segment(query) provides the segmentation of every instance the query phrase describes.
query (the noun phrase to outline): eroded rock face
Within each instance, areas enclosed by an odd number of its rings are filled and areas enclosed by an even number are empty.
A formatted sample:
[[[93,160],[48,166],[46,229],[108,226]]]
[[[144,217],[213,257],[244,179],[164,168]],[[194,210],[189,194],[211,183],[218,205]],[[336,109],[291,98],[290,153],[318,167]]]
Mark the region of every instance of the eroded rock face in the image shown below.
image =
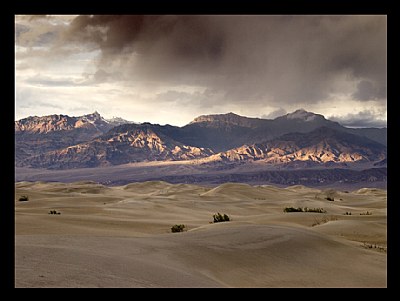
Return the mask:
[[[89,142],[76,145],[34,156],[22,161],[20,165],[24,166],[65,169],[66,168],[76,168],[115,165],[123,164],[132,162],[151,161],[160,161],[183,160],[203,158],[213,154],[212,150],[184,145],[152,130],[147,126],[133,126],[130,131],[122,132],[114,131],[101,136]]]
[[[15,122],[15,137],[16,161],[19,165],[24,160],[31,156],[39,155],[48,152],[75,145],[80,143],[89,141],[105,133],[117,125],[121,123],[121,120],[113,121],[108,121],[101,116],[97,111],[93,113],[77,117],[72,117],[65,115],[52,115],[39,117],[35,116],[22,119]]]
[[[44,134],[57,131],[69,131],[80,128],[96,129],[101,132],[104,132],[112,128],[114,125],[104,119],[98,112],[77,117],[72,117],[65,115],[52,115],[39,117],[37,116],[29,117],[16,121],[15,122],[15,130],[16,134],[21,133],[30,134]]]

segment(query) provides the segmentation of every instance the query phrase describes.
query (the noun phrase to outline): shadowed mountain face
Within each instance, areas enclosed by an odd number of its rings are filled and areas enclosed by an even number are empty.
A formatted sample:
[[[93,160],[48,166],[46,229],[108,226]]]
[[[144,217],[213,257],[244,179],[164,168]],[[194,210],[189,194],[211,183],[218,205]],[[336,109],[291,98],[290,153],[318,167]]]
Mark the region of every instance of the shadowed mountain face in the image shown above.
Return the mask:
[[[200,116],[183,128],[183,132],[192,133],[196,133],[196,135],[187,135],[181,139],[186,139],[194,145],[201,143],[217,151],[225,151],[246,144],[250,144],[270,140],[287,133],[294,132],[302,133],[311,131],[321,126],[340,127],[338,123],[327,120],[321,115],[310,113],[303,110],[298,110],[294,112],[277,118],[273,120],[243,117],[232,113],[221,115],[214,115]]]
[[[324,163],[332,162],[336,163],[357,162],[371,162],[383,160],[386,156],[386,147],[376,142],[364,137],[351,134],[326,127],[321,127],[309,133],[289,133],[267,142],[249,145],[245,145],[228,151],[219,153],[208,158],[209,162],[216,161],[227,161],[234,162],[262,160],[269,163],[285,163],[297,161]]]
[[[328,163],[367,162],[383,161],[386,157],[386,129],[350,129],[326,119],[321,115],[302,110],[298,110],[272,120],[244,117],[231,113],[219,115],[209,115],[197,117],[189,124],[183,127],[153,125],[149,123],[135,124],[117,118],[106,120],[97,113],[76,117],[71,117],[64,115],[53,115],[41,117],[29,117],[15,122],[15,133],[16,149],[15,154],[16,166],[59,169],[116,165],[132,162],[184,160],[201,159],[198,163],[211,162],[237,162],[261,160],[273,164],[284,164],[292,162]]]
[[[352,129],[341,126],[339,123],[327,120],[324,116],[301,110],[296,111],[276,118],[272,120],[255,118],[250,118],[244,117],[231,113],[219,115],[211,115],[201,116],[195,119],[189,124],[183,127],[178,133],[176,139],[190,145],[207,147],[212,149],[217,152],[226,151],[233,148],[239,147],[245,144],[252,144],[261,142],[271,140],[287,133],[306,133],[321,127],[326,127],[365,137],[380,143],[386,145],[386,138],[387,134],[386,129]]]

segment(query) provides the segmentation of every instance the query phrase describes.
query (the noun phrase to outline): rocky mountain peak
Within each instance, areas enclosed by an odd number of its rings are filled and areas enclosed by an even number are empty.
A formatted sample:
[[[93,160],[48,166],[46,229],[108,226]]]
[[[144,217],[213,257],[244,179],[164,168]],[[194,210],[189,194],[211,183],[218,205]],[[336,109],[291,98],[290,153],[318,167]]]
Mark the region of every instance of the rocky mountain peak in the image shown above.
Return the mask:
[[[194,119],[189,125],[201,124],[205,124],[213,126],[239,126],[247,128],[253,128],[258,126],[263,120],[258,118],[252,118],[241,116],[232,112],[226,114],[222,114],[202,115]]]
[[[231,121],[237,119],[244,118],[246,117],[243,117],[234,113],[230,112],[231,113],[223,114],[219,114],[203,115],[196,117],[190,124],[196,123],[207,122],[226,122]]]
[[[78,119],[81,118],[86,119],[92,121],[105,121],[105,119],[96,111],[93,113],[84,115],[81,117],[77,117]]]
[[[131,124],[136,122],[126,120],[120,117],[117,117],[113,116],[113,117],[109,119],[105,119],[107,122],[115,126],[126,124]]]
[[[322,115],[309,112],[303,109],[299,109],[291,113],[285,114],[287,115],[281,116],[283,117],[290,120],[291,119],[298,119],[304,121],[314,121],[318,119],[325,119]],[[280,117],[279,117],[277,118],[282,118]]]
[[[52,131],[71,130],[74,126],[75,120],[67,115],[58,115],[55,114],[41,117],[36,116],[32,116],[16,121],[15,122],[15,131],[18,132],[43,133],[46,133]]]

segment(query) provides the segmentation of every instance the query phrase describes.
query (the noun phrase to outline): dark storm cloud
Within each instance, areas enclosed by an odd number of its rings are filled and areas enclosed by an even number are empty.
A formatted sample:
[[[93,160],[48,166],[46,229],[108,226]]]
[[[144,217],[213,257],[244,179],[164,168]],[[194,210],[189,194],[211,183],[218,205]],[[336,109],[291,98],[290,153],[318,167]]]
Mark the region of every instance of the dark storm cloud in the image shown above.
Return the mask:
[[[386,91],[385,87],[374,86],[374,85],[371,81],[363,80],[362,81],[358,83],[356,92],[354,94],[353,92],[353,97],[358,100],[370,100],[381,99],[385,97],[386,97]]]
[[[216,38],[218,35],[219,29],[212,26],[218,19],[208,17],[192,16],[145,16],[141,15],[127,16],[79,16],[72,21],[67,37],[73,40],[78,40],[97,43],[102,50],[104,56],[124,53],[125,50],[141,54],[145,54],[150,51],[149,55],[165,54],[175,61],[188,60],[196,60],[201,59],[203,55],[214,57],[219,57],[222,45],[222,41]]]
[[[387,126],[386,120],[378,119],[377,118],[375,113],[368,110],[366,110],[353,114],[348,114],[344,116],[340,117],[334,117],[336,116],[329,117],[329,119],[338,122],[342,125],[346,126],[347,127],[353,127],[357,128],[362,127],[375,127],[382,128]]]
[[[73,21],[64,39],[81,43],[94,43],[101,49],[102,55],[98,67],[108,72],[121,71],[127,80],[138,81],[143,80],[167,83],[175,83],[208,87],[224,92],[226,100],[234,102],[256,101],[293,103],[298,102],[313,103],[326,99],[329,95],[342,92],[338,82],[343,79],[355,81],[353,95],[358,101],[386,97],[386,16],[184,16],[78,16]]]

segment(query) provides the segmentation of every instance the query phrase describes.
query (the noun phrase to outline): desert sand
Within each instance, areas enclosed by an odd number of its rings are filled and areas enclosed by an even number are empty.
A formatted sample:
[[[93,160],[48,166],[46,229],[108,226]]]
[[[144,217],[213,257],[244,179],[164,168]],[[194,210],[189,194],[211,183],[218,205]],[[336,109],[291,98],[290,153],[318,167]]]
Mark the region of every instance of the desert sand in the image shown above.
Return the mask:
[[[15,287],[387,287],[387,190],[368,188],[351,191],[322,190],[299,186],[282,188],[266,185],[251,186],[246,184],[228,183],[213,187],[161,182],[146,182],[110,187],[85,181],[72,183],[46,182],[19,182],[15,184]],[[284,213],[284,207],[323,208],[327,213],[302,212]],[[213,223],[213,214],[219,212],[230,216],[230,222]],[[186,224],[187,232],[171,233],[171,227],[176,224]],[[27,195],[30,201],[20,202],[21,195]],[[54,209],[61,214],[48,214]],[[326,200],[329,195],[334,201]]]

